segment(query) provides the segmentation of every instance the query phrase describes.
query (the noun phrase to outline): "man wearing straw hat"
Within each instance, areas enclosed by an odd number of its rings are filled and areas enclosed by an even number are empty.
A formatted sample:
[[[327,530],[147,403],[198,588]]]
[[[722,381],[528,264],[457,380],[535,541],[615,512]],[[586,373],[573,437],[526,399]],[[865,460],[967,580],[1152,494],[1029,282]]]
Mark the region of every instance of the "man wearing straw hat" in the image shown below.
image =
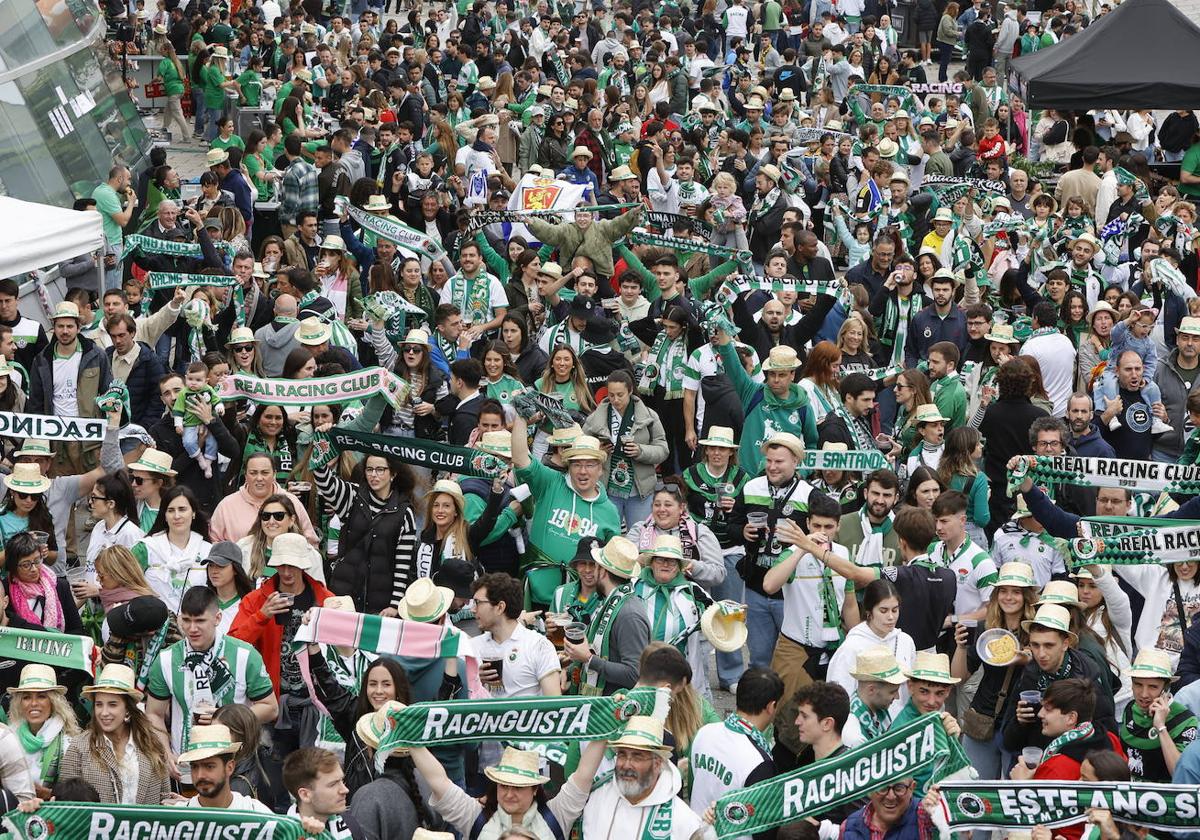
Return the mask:
[[[848,748],[854,748],[883,735],[891,726],[892,718],[890,707],[896,703],[901,688],[907,681],[893,652],[885,646],[877,646],[858,652],[851,676],[857,681],[857,687],[850,697],[850,714],[842,733],[843,744]]]
[[[707,827],[700,818],[678,795],[682,787],[682,776],[671,760],[671,748],[664,745],[664,729],[662,720],[644,716],[632,716],[620,738],[609,741],[609,746],[616,754],[613,777],[605,785],[593,790],[583,813],[583,835],[590,837],[610,837],[614,826],[622,826],[642,837],[659,837],[674,840],[689,840],[702,834]]]
[[[766,732],[771,725],[784,691],[783,681],[771,669],[748,669],[739,679],[736,697],[736,710],[721,721],[705,725],[695,735],[690,748],[692,779],[690,804],[694,812],[701,814],[718,799],[727,793],[775,776],[777,772]]]
[[[263,814],[274,814],[268,806],[256,798],[248,796],[233,790],[230,785],[236,766],[236,755],[242,744],[232,740],[231,732],[223,723],[196,726],[192,729],[187,745],[188,749],[179,755],[178,762],[190,764],[191,781],[197,792],[194,796],[182,802],[183,806],[248,811]]]
[[[1052,537],[1028,509],[1023,494],[1017,494],[1015,511],[1011,519],[1003,524],[993,536],[992,557],[997,567],[1012,562],[1026,563],[1034,570],[1037,587],[1042,588],[1053,578],[1066,575],[1069,551],[1066,541]]]
[[[1197,719],[1185,705],[1172,697],[1167,688],[1180,679],[1173,672],[1172,659],[1169,653],[1155,648],[1143,648],[1138,653],[1128,674],[1132,681],[1133,702],[1127,705],[1121,718],[1120,739],[1128,758],[1130,770],[1134,781],[1170,783],[1183,750],[1197,740]]]

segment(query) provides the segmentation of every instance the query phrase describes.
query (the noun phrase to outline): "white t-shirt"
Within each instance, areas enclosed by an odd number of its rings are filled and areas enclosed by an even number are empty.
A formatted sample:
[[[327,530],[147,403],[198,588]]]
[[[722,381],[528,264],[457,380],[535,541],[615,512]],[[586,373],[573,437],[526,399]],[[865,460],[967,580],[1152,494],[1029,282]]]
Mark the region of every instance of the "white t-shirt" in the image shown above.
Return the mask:
[[[695,813],[701,814],[720,797],[732,790],[736,790],[763,779],[751,777],[751,773],[766,779],[768,773],[773,774],[773,764],[764,765],[771,761],[771,756],[765,753],[746,735],[730,728],[723,720],[702,726],[692,741],[690,762],[693,778],[689,805]]]
[[[792,577],[783,587],[784,605],[784,616],[781,629],[782,634],[792,641],[807,646],[823,648],[831,641],[837,641],[836,630],[828,640],[824,631],[824,611],[820,593],[825,566],[812,555],[806,553],[797,564]],[[830,572],[839,616],[848,584],[845,578]],[[834,543],[831,548],[838,557],[849,559],[848,551],[844,546]]]
[[[957,585],[955,612],[960,615],[976,612],[990,597],[992,586],[998,574],[994,561],[986,551],[974,543],[968,534],[958,551],[947,557],[946,544],[941,541],[936,542],[929,554],[931,562],[950,569],[955,574]]]
[[[469,317],[468,306],[471,297],[470,292],[475,284],[487,282],[488,286],[489,309],[487,315],[487,320],[495,319],[495,311],[500,308],[507,309],[508,305],[507,295],[502,284],[496,277],[485,272],[481,271],[476,277],[464,283],[455,283],[453,278],[449,279],[441,288],[440,293],[439,304],[453,304],[459,308],[462,313],[464,328],[468,326]],[[456,284],[461,287],[465,295],[465,300],[454,300],[454,293]]]
[[[249,811],[262,814],[274,815],[274,813],[269,807],[260,801],[235,791],[231,792],[232,800],[227,810]],[[199,797],[195,796],[189,799],[184,803],[185,807],[205,807],[198,802]]]
[[[554,645],[544,636],[529,629],[519,623],[509,639],[501,643],[494,640],[488,631],[477,638],[476,644],[480,657],[485,660],[503,659],[502,675],[503,691],[493,691],[495,696],[512,697],[541,696],[540,679],[561,669]]]
[[[53,393],[52,397],[54,412],[57,416],[72,417],[80,416],[77,396],[79,369],[82,353],[78,351],[67,358],[59,358],[56,354],[53,359],[52,375],[53,379]]]
[[[1075,349],[1069,338],[1059,333],[1030,338],[1024,345],[1021,352],[1036,358],[1040,367],[1046,391],[1053,405],[1053,416],[1059,417],[1065,416],[1067,405],[1073,392],[1076,357]]]

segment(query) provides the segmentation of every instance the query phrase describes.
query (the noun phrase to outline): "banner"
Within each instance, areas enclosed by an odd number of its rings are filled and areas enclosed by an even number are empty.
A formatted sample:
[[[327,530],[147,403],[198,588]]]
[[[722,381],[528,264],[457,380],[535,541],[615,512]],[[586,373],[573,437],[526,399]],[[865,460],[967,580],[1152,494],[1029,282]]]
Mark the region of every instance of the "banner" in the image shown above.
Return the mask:
[[[0,436],[19,438],[32,438],[90,443],[104,441],[107,423],[106,419],[97,419],[28,414],[13,412],[0,412]]]
[[[407,393],[408,384],[382,367],[371,367],[340,375],[299,380],[261,378],[242,373],[233,373],[225,378],[220,394],[223,399],[247,399],[253,402],[292,407],[306,407],[325,404],[364,401],[376,394],[382,394],[395,409]]]
[[[650,715],[661,691],[663,702],[669,702],[669,689],[636,688],[613,696],[584,697],[580,696],[500,698],[494,699],[416,703],[389,713],[391,727],[381,740],[377,752],[377,765],[396,749],[416,746],[475,743],[487,740],[553,742],[607,740],[619,735],[630,717],[637,715]]]
[[[689,253],[701,253],[722,258],[726,260],[734,259],[744,262],[752,261],[752,255],[750,251],[742,251],[732,248],[714,245],[696,240],[647,233],[635,230],[629,234],[627,238],[630,243],[649,245],[675,251]]]
[[[518,183],[511,196],[507,207],[508,211],[550,210],[564,212],[573,211],[584,197],[587,186],[574,184],[561,180],[546,178],[531,174],[525,174]],[[535,249],[541,241],[529,231],[526,225],[518,221],[503,222],[502,228],[505,241],[515,236],[523,236]]]
[[[839,371],[839,378],[843,378],[852,373],[860,373],[877,382],[899,375],[905,369],[903,365],[895,364],[882,367],[870,368],[862,365],[854,364],[847,365],[843,364]]]
[[[1132,460],[1062,455],[1058,456],[1026,456],[1014,470],[1009,471],[1010,496],[1028,474],[1035,483],[1059,484],[1063,483],[1081,486],[1125,488],[1135,492],[1161,492],[1194,494],[1200,492],[1200,466]]]
[[[95,663],[99,654],[91,637],[60,633],[47,630],[26,630],[9,627],[0,627],[0,658],[37,663],[63,668],[85,671],[95,675]]]
[[[799,295],[808,295],[827,294],[836,296],[844,286],[844,281],[835,279],[827,282],[806,280],[789,277],[776,278],[739,274],[727,276],[715,295],[715,299],[723,304],[731,304],[738,295],[751,291],[763,291],[771,293],[793,292]]]
[[[203,258],[203,251],[199,243],[162,239],[141,234],[132,234],[124,238],[121,259],[123,260],[135,250],[148,254],[163,255],[182,257]],[[236,253],[236,247],[231,243],[222,241],[211,244],[219,251],[224,251],[231,256]]]
[[[1115,821],[1171,832],[1200,830],[1200,789],[1195,785],[1180,785],[1134,782],[1079,782],[1030,780],[1014,781],[945,782],[940,785],[943,811],[952,832],[1001,828],[1030,828],[1040,825],[1055,829],[1086,820],[1088,810],[1094,808],[1110,811]]]
[[[1007,193],[1007,188],[1003,181],[996,181],[985,179],[935,175],[924,175],[921,181],[921,187],[932,186],[945,186],[949,187],[960,186],[973,187],[980,190],[999,193],[1003,195]]]
[[[423,232],[407,226],[394,219],[374,215],[351,205],[346,206],[351,218],[363,228],[394,243],[400,248],[431,259],[440,259],[445,253],[444,248]]]
[[[909,88],[913,94],[919,95],[932,94],[951,94],[958,95],[962,93],[964,85],[960,82],[927,82],[925,83],[910,83]]]
[[[829,451],[806,449],[804,461],[801,468],[808,470],[825,470],[851,472],[870,472],[890,466],[883,453],[877,450],[867,451]]]
[[[819,142],[825,136],[830,134],[837,142],[843,139],[858,140],[856,135],[844,132],[818,128],[804,127],[796,128],[793,134],[794,140],[798,143],[805,144]]]
[[[714,233],[714,229],[712,225],[699,218],[685,215],[658,211],[644,211],[642,218],[646,224],[663,232],[669,232],[674,230],[676,226],[689,229],[694,233],[709,237]]]
[[[894,782],[931,769],[934,783],[970,764],[957,741],[947,735],[938,713],[930,713],[845,753],[722,796],[715,804],[716,830],[719,840],[765,831],[780,825],[814,816],[856,801]]]
[[[334,426],[326,433],[329,443],[339,451],[352,451],[391,458],[406,463],[445,473],[453,473],[494,479],[508,470],[508,464],[498,457],[479,450],[451,445],[418,438],[410,438],[362,432],[354,432]]]
[[[16,809],[4,815],[3,824],[13,840],[149,840],[156,838],[175,840],[300,840],[307,835],[298,819],[249,811],[153,805],[126,805],[50,801],[42,803],[36,812],[27,814]],[[328,831],[320,836],[329,837]]]
[[[233,275],[162,272],[152,271],[147,274],[146,289],[151,292],[166,289],[194,286],[194,287],[205,286],[234,287],[240,285],[240,281]]]

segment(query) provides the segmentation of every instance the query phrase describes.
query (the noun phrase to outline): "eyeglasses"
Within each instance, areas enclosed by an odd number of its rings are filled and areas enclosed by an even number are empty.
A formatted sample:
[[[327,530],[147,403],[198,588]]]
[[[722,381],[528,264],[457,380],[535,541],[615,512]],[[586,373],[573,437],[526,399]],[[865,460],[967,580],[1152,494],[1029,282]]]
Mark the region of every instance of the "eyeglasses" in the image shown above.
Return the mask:
[[[281,523],[289,514],[285,511],[260,511],[259,516],[260,521],[265,522],[272,520],[272,519]]]
[[[23,561],[17,564],[17,568],[20,570],[26,570],[26,571],[35,569],[42,565],[42,560],[39,558]]]
[[[94,494],[90,494],[88,498],[92,502],[97,502],[108,501],[107,497],[101,496]]]
[[[419,347],[404,347],[404,354],[420,355],[424,352],[423,348]]]
[[[27,493],[15,490],[11,490],[11,492],[15,498],[25,500],[38,498],[39,494],[33,493]]]
[[[367,474],[379,474],[384,473],[389,471],[389,467],[383,467],[375,466],[373,467],[365,467],[363,471]]]
[[[475,598],[474,602],[476,606],[485,604],[488,605],[493,605],[496,603],[486,599],[481,599]]]
[[[147,480],[141,476],[131,476],[130,480],[133,485],[140,486]]]
[[[885,797],[890,796],[899,798],[912,789],[915,783],[909,782],[907,783],[896,783],[880,789],[880,791]]]
[[[656,484],[654,491],[655,493],[664,492],[677,496],[677,497],[682,495],[681,487],[674,483],[665,484],[660,482]]]

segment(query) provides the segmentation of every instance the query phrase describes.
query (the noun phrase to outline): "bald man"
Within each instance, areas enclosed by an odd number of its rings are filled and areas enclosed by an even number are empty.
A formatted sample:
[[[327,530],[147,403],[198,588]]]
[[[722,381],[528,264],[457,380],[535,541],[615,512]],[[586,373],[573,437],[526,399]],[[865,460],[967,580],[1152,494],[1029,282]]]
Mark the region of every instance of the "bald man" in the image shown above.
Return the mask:
[[[255,337],[259,344],[259,353],[263,363],[264,374],[268,377],[277,377],[281,376],[285,360],[290,351],[299,346],[295,338],[299,325],[296,319],[298,310],[296,298],[289,294],[282,294],[275,300],[273,320],[255,332]]]

